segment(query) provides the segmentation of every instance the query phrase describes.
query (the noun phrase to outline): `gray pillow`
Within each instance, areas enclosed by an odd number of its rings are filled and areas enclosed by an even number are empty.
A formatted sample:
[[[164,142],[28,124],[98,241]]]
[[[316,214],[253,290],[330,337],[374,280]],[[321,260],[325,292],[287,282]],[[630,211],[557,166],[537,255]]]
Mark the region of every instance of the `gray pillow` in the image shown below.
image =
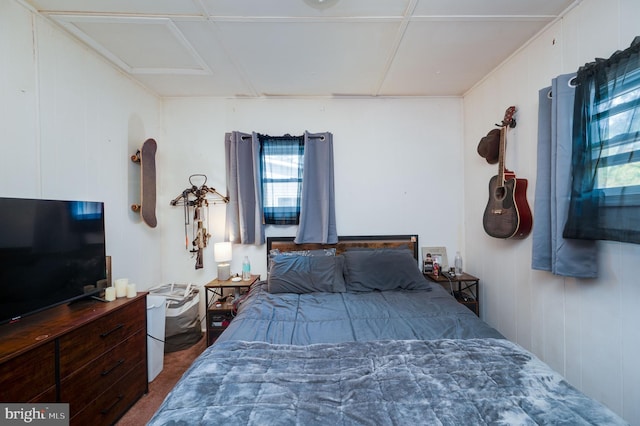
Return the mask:
[[[271,293],[294,293],[331,292],[346,292],[343,274],[344,260],[343,256],[294,256],[281,254],[274,257],[267,281],[268,285],[267,289]]]
[[[421,272],[418,267],[417,261],[410,250],[402,249],[359,249],[357,250],[349,250],[344,253],[345,261],[345,275],[346,291],[351,292],[367,292],[376,290],[380,291],[402,289],[419,289],[430,290],[430,285]]]
[[[283,252],[278,249],[270,249],[270,256],[274,257],[280,254],[284,255],[293,256],[336,256],[336,248],[324,248],[322,249],[309,249],[305,250],[285,251]]]
[[[290,256],[336,256],[336,248],[325,248],[323,249],[316,249],[304,250],[288,251],[282,252],[278,249],[271,249],[269,253],[267,276],[269,277],[272,266],[274,258],[279,255]]]

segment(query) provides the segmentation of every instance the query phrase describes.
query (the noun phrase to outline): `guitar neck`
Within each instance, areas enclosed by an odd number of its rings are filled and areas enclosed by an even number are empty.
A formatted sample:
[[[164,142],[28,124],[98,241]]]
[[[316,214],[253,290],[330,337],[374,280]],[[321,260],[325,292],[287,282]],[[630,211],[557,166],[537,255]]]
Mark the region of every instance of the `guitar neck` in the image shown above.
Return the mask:
[[[505,112],[500,131],[499,159],[498,183],[501,187],[504,186],[505,180],[505,163],[506,141],[506,135],[508,126],[515,127],[515,120],[513,120],[513,115],[515,114],[516,108],[515,106],[509,106]]]
[[[504,156],[505,158],[506,142],[506,126],[502,126],[500,130],[499,160],[498,180],[499,186],[504,186],[505,178],[505,161]]]

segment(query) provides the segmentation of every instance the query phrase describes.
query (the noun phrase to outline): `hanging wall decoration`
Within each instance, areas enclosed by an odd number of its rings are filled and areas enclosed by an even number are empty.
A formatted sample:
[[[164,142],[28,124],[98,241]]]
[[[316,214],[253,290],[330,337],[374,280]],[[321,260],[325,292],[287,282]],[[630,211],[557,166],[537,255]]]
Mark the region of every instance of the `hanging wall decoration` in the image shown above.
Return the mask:
[[[532,228],[532,217],[530,208],[526,198],[527,179],[517,178],[515,173],[505,167],[505,155],[507,130],[516,126],[514,115],[516,111],[515,106],[510,106],[506,111],[502,123],[500,124],[498,158],[499,167],[498,174],[492,177],[489,184],[489,199],[483,217],[483,225],[487,234],[495,238],[507,238],[522,239],[528,236]]]
[[[182,193],[171,201],[170,206],[184,206],[185,248],[196,256],[195,270],[203,268],[203,249],[207,247],[208,241],[211,236],[208,231],[209,208],[209,204],[215,204],[219,202],[228,203],[228,197],[221,194],[213,188],[206,186],[207,176],[203,174],[193,174],[189,178],[190,187],[186,188]],[[191,248],[189,242],[189,225],[192,225],[192,231]],[[200,185],[196,185],[196,180],[199,180]],[[189,220],[193,217],[193,223]]]
[[[130,156],[131,161],[140,166],[140,195],[139,202],[131,205],[132,211],[140,213],[143,222],[152,228],[157,227],[156,208],[156,170],[155,157],[157,149],[157,142],[151,138],[145,141],[141,147],[136,153]]]

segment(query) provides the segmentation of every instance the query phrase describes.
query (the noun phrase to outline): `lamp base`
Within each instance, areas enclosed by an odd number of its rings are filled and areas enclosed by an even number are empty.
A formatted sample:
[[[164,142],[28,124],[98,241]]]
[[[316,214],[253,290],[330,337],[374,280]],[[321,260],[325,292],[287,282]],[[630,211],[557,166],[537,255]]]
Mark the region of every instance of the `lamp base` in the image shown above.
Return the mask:
[[[217,276],[218,280],[227,281],[230,277],[230,264],[228,263],[219,263],[217,267]]]

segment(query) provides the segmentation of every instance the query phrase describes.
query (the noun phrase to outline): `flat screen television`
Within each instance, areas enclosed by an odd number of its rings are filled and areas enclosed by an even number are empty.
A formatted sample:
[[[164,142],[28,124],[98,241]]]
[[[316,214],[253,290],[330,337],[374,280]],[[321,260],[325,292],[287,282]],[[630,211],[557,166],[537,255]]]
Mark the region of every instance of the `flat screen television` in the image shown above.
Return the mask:
[[[104,206],[103,202],[0,198],[0,323],[6,323],[54,306],[97,294],[101,291],[106,279],[105,231],[104,224]]]

